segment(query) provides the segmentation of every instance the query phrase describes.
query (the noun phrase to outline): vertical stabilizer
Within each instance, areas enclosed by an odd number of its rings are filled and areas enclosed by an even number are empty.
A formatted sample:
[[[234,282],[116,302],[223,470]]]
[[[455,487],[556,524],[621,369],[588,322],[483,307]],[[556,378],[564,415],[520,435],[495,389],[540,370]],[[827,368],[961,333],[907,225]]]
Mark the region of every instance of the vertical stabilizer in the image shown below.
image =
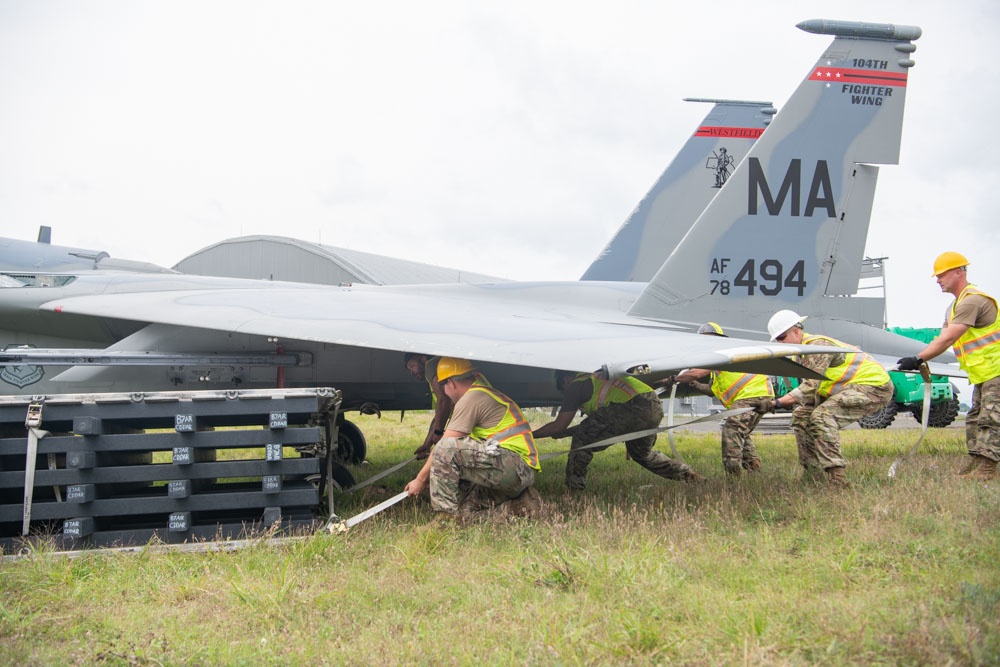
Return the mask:
[[[650,190],[625,221],[605,248],[582,276],[582,280],[634,281],[645,282],[650,280],[670,253],[711,200],[719,191],[762,133],[776,111],[770,102],[762,102],[693,98],[684,101],[714,103],[713,107]]]
[[[836,37],[745,158],[664,263],[630,311],[635,316],[686,323],[711,320],[743,330],[763,331],[767,318],[778,309],[789,308],[808,315],[855,320],[864,309],[862,297],[842,298],[857,292],[876,179],[877,165],[898,163],[905,96],[914,44],[921,33],[918,27],[816,20],[798,24],[802,30]]]

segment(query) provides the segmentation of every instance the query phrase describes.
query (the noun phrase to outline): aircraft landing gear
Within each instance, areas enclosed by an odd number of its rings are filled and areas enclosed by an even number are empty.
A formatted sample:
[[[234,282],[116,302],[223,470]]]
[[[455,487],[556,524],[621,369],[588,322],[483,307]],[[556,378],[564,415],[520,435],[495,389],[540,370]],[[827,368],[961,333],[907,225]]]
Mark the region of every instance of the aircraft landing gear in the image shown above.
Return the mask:
[[[357,464],[364,462],[367,454],[367,444],[363,433],[358,426],[338,415],[338,425],[339,429],[337,442],[336,459],[344,463]]]

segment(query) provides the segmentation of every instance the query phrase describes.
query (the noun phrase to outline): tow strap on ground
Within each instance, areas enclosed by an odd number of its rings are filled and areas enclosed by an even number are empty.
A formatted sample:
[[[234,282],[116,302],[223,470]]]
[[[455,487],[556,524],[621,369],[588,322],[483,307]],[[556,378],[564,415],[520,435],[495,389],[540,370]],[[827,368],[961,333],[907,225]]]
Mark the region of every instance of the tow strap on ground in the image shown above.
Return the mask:
[[[687,426],[702,422],[713,421],[748,412],[755,409],[748,407],[726,410],[690,421],[682,424],[664,426],[632,432],[611,437],[573,449],[548,453],[539,457],[539,461],[544,461],[574,452],[625,442],[642,437],[659,433],[683,426]]]
[[[682,463],[686,463],[677,451],[672,431],[674,424],[674,408],[676,395],[677,383],[676,381],[671,384],[668,409],[667,424],[671,429],[667,431],[668,441],[671,451],[672,457]]]
[[[40,429],[42,418],[42,412],[43,404],[41,400],[33,400],[29,405],[25,421],[25,425],[27,432],[27,447],[25,465],[25,472],[22,535],[28,535],[31,515],[36,462],[38,447],[38,441],[48,435],[48,432]]]
[[[345,520],[332,515],[324,526],[323,530],[332,534],[339,533],[345,533],[352,527],[370,518],[407,498],[409,494],[404,490],[398,494],[378,504],[371,508]]]
[[[409,458],[361,482],[356,484],[346,491],[346,493],[353,493],[364,487],[368,486],[376,481],[385,477],[403,468],[417,459],[416,455]]]
[[[928,428],[931,403],[932,383],[929,368],[927,362],[923,361],[920,366],[919,372],[924,382],[924,393],[922,406],[921,423],[921,432],[916,442],[909,451],[895,459],[888,471],[888,477],[891,479],[895,477],[899,466],[902,462],[910,457],[915,453],[922,441]]]

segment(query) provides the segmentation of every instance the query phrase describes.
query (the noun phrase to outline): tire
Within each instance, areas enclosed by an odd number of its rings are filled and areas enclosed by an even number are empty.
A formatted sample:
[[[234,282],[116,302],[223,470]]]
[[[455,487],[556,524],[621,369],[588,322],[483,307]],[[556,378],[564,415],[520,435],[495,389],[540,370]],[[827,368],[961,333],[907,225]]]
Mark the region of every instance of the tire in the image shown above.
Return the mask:
[[[945,401],[931,404],[928,420],[929,427],[945,428],[954,422],[959,412],[959,401],[957,397],[953,397],[950,401]],[[922,419],[922,405],[913,406],[913,414],[919,423]]]
[[[344,420],[339,425],[336,460],[352,464],[360,464],[365,460],[367,452],[366,440],[362,431],[352,422]]]
[[[897,403],[891,402],[886,407],[879,411],[862,418],[858,422],[861,427],[867,429],[885,429],[893,423],[899,408]]]
[[[332,468],[332,477],[334,481],[339,487],[342,492],[354,486],[356,482],[351,471],[335,461]],[[305,479],[319,489],[323,478],[323,474],[308,475]]]

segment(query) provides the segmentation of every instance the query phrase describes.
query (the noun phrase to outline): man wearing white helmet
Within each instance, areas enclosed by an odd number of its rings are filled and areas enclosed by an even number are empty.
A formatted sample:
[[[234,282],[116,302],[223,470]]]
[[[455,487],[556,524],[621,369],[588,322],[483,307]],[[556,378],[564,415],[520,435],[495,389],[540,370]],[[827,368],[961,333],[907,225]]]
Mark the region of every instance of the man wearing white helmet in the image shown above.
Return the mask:
[[[953,295],[955,299],[946,312],[944,326],[939,336],[932,341],[916,356],[899,359],[899,370],[917,370],[922,363],[939,355],[951,345],[962,369],[967,372],[970,383],[974,386],[972,406],[966,417],[966,442],[970,459],[959,475],[976,479],[989,480],[998,478],[998,462],[1000,458],[1000,316],[996,299],[981,291],[967,281],[967,268],[969,261],[960,253],[949,251],[939,255],[934,263],[934,275],[942,291]]]
[[[813,355],[803,355],[796,360],[811,370],[826,376],[827,380],[804,380],[797,388],[774,401],[776,407],[794,407],[792,422],[800,460],[807,477],[815,477],[821,468],[831,483],[837,486],[851,486],[844,472],[846,464],[841,455],[839,429],[883,408],[893,399],[894,389],[888,374],[880,364],[856,347],[826,336],[805,333],[802,322],[807,318],[787,309],[775,312],[768,322],[768,331],[772,340],[784,343],[841,347],[846,350],[842,353]]]

